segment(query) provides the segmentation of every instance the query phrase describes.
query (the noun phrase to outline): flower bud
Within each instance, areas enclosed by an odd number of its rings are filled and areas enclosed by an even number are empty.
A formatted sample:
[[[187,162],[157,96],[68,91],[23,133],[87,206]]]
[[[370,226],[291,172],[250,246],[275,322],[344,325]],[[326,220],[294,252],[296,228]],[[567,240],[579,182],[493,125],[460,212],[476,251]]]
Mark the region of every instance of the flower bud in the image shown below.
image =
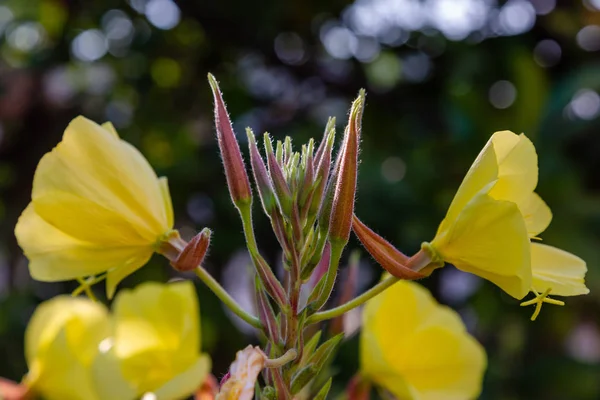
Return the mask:
[[[239,146],[237,141],[217,82],[212,74],[208,74],[208,79],[213,93],[215,104],[215,120],[218,142],[225,169],[225,173],[230,194],[235,205],[248,204],[252,202],[252,196],[249,181]]]
[[[310,205],[308,216],[311,217],[315,216],[323,206],[325,190],[328,184],[331,166],[331,154],[335,137],[335,118],[331,118],[328,124],[328,128],[315,157],[316,162],[315,167],[315,178],[316,186]]]
[[[212,233],[210,229],[204,228],[201,232],[194,237],[185,247],[176,259],[176,260],[170,263],[175,269],[181,272],[187,272],[192,271],[201,265],[206,255],[210,242],[211,235]]]
[[[427,276],[409,269],[406,265],[409,261],[409,258],[380,236],[373,231],[363,223],[354,215],[353,218],[352,229],[365,248],[374,259],[387,271],[392,275],[399,278],[407,280],[413,280],[422,278]]]
[[[338,173],[336,178],[335,189],[329,226],[329,231],[330,241],[344,244],[348,242],[351,230],[357,181],[359,145],[362,113],[364,107],[365,97],[365,91],[361,90],[358,97],[354,102],[351,109],[348,125],[346,129],[343,147],[342,146]]]
[[[247,128],[246,132],[248,137],[250,156],[251,165],[254,177],[258,190],[262,206],[266,214],[270,216],[276,206],[275,196],[272,183],[266,167],[258,149],[254,135],[251,129]]]
[[[265,292],[264,288],[259,279],[257,277],[255,284],[257,305],[259,317],[264,327],[268,338],[276,345],[280,345],[280,334],[279,325],[274,311]]]
[[[274,187],[281,210],[282,214],[286,217],[290,217],[292,210],[292,196],[281,166],[278,161],[278,156],[274,154],[270,136],[266,133],[264,136],[264,140],[267,157],[268,167],[269,171]],[[281,146],[278,145],[278,154]]]

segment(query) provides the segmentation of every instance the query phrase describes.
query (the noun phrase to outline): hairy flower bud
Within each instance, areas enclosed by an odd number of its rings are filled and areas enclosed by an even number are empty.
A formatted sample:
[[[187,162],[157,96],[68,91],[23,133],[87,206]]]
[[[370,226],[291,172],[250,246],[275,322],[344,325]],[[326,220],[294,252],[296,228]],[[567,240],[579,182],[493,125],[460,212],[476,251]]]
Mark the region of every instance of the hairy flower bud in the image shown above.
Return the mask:
[[[348,124],[345,135],[335,187],[329,230],[330,241],[346,244],[349,238],[352,224],[352,217],[354,210],[354,204],[357,181],[359,145],[362,113],[364,107],[365,97],[365,93],[363,89],[353,104],[351,110]]]
[[[252,196],[249,181],[239,146],[237,141],[217,82],[212,74],[208,74],[208,79],[213,93],[215,104],[215,120],[218,142],[225,169],[225,173],[230,194],[235,205],[248,204],[252,202]]]
[[[251,166],[263,209],[269,217],[276,207],[275,196],[273,186],[265,164],[261,156],[256,143],[255,137],[251,129],[247,127],[246,134],[247,132],[249,146]]]
[[[171,262],[171,265],[177,270],[183,272],[194,271],[203,261],[209,248],[211,235],[212,233],[210,229],[205,228],[190,241],[179,255],[175,261]]]
[[[274,154],[270,136],[265,132],[264,138],[264,142],[267,156],[268,168],[282,213],[285,217],[289,217],[292,212],[292,195],[286,180],[284,173],[278,160],[279,159],[279,155]],[[278,146],[278,154],[279,150],[282,146]]]
[[[422,278],[427,276],[409,269],[406,265],[409,261],[409,258],[359,220],[355,215],[353,219],[352,229],[362,244],[369,253],[384,269],[394,276],[403,279],[413,280]]]

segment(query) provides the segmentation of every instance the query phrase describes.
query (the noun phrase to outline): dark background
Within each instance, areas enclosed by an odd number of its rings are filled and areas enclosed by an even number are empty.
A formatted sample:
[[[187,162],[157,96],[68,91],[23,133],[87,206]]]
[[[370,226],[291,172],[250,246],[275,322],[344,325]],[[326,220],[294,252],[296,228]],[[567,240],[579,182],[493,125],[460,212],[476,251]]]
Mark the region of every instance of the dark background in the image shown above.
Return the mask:
[[[18,380],[27,371],[23,354],[23,332],[36,303],[75,289],[72,282],[53,284],[32,281],[13,233],[15,222],[29,200],[33,173],[40,157],[58,142],[67,123],[79,113],[99,122],[111,120],[124,138],[139,148],[161,175],[169,176],[177,226],[188,238],[207,225],[215,231],[207,268],[248,305],[251,298],[250,279],[239,279],[247,269],[240,223],[228,197],[212,126],[212,99],[205,75],[211,71],[219,80],[242,147],[246,152],[244,126],[251,126],[257,134],[268,131],[278,138],[290,135],[298,146],[312,137],[320,139],[328,115],[336,115],[341,133],[350,102],[362,86],[369,92],[364,118],[357,215],[410,255],[425,240],[431,240],[464,174],[491,134],[499,129],[526,133],[537,145],[540,169],[539,191],[555,213],[553,223],[543,235],[544,242],[572,251],[587,260],[590,295],[566,300],[566,307],[545,306],[536,322],[528,321],[532,312],[489,283],[447,267],[424,281],[440,301],[460,311],[471,332],[485,345],[490,360],[481,399],[600,399],[600,269],[600,96],[600,0],[509,0],[359,0],[355,2],[306,0],[280,1],[209,1],[133,0],[126,1],[0,0],[0,375]],[[198,283],[202,312],[203,348],[213,356],[215,376],[222,376],[239,348],[258,341],[251,333],[240,333],[211,293]],[[336,363],[336,391],[356,371],[357,336],[346,341]],[[175,276],[163,258],[158,257],[123,283],[122,288],[146,280],[166,280]],[[261,247],[273,262],[279,256],[275,240],[255,202],[256,229]],[[378,279],[380,268],[363,255],[360,283],[363,290]]]

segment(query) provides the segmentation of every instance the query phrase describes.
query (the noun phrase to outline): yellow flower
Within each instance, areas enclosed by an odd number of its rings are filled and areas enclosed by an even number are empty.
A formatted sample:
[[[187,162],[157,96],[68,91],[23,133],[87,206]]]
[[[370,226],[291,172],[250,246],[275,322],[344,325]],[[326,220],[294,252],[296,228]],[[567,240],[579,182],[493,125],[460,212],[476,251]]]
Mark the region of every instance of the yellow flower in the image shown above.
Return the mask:
[[[173,225],[173,213],[166,178],[158,178],[145,158],[131,145],[120,139],[110,122],[101,126],[83,117],[77,117],[69,124],[60,143],[41,159],[34,176],[32,195],[32,200],[19,219],[15,231],[19,243],[30,262],[29,267],[32,278],[43,281],[59,281],[99,274],[107,271],[107,293],[112,298],[116,285],[124,278],[146,263],[162,240],[171,232]]]
[[[492,136],[471,167],[456,194],[432,242],[424,244],[424,249],[428,251],[435,262],[445,261],[453,264],[459,269],[476,274],[494,283],[515,298],[521,299],[530,291],[546,293],[539,301],[543,300],[549,292],[559,295],[572,295],[588,293],[583,278],[586,271],[585,262],[577,257],[553,247],[537,244],[531,244],[530,240],[546,229],[552,218],[551,210],[534,191],[538,177],[537,154],[531,141],[523,134],[517,135],[509,131],[500,131]]]
[[[185,398],[198,389],[210,371],[210,359],[205,355],[200,354],[199,308],[193,284],[189,282],[179,282],[166,285],[155,283],[144,283],[134,289],[120,292],[115,301],[113,310],[114,332],[112,350],[120,365],[123,375],[136,389],[138,397],[151,392],[160,400],[173,400]]]
[[[249,345],[243,350],[237,351],[235,361],[231,364],[229,372],[230,375],[228,379],[223,385],[219,393],[215,400],[251,400],[254,398],[256,379],[265,366],[266,358],[265,354],[257,347],[253,347]]]
[[[399,399],[422,400],[463,400],[476,398],[481,390],[482,378],[486,365],[486,356],[483,348],[475,339],[466,332],[464,325],[457,313],[447,307],[439,305],[425,288],[411,281],[400,281],[381,294],[366,303],[363,318],[363,329],[360,339],[360,363],[362,377],[380,386]]]
[[[124,380],[113,361],[103,356],[99,350],[105,337],[110,334],[110,325],[108,313],[104,306],[85,299],[60,296],[38,306],[27,328],[25,337],[26,357],[29,368],[29,372],[25,378],[25,384],[48,400],[132,400],[135,393]]]

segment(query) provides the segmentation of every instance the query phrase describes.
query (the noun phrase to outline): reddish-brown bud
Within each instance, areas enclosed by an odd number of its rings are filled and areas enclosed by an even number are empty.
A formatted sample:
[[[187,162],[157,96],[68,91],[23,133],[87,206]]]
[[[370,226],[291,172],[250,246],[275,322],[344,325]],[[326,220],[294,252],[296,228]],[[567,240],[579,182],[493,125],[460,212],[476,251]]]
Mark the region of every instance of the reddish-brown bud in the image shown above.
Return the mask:
[[[235,205],[252,203],[252,195],[249,180],[246,171],[245,166],[235,134],[230,120],[217,82],[212,74],[208,74],[208,79],[213,93],[215,105],[215,120],[218,142],[225,169],[225,173],[230,194]]]
[[[204,259],[209,248],[211,235],[211,230],[205,227],[201,232],[194,237],[185,247],[176,259],[176,260],[170,263],[176,270],[183,272],[193,271],[195,269],[200,266]]]
[[[353,102],[342,148],[335,186],[335,191],[332,206],[331,216],[329,224],[329,233],[330,241],[345,244],[349,239],[352,223],[357,182],[359,145],[360,139],[361,122],[365,99],[365,93],[362,89],[357,99]]]
[[[327,126],[326,133],[316,155],[315,176],[316,187],[311,201],[308,216],[311,217],[315,216],[320,210],[326,200],[324,196],[329,180],[331,165],[331,156],[335,135],[335,118],[331,118]],[[331,204],[329,204],[329,213],[331,209]],[[331,201],[333,198],[333,191],[331,195]],[[329,221],[327,220],[327,227]]]
[[[373,231],[363,223],[354,215],[353,220],[352,229],[365,248],[374,259],[387,271],[392,275],[399,278],[407,280],[413,280],[422,278],[427,276],[414,271],[406,266],[409,262],[409,258],[380,236]]]

